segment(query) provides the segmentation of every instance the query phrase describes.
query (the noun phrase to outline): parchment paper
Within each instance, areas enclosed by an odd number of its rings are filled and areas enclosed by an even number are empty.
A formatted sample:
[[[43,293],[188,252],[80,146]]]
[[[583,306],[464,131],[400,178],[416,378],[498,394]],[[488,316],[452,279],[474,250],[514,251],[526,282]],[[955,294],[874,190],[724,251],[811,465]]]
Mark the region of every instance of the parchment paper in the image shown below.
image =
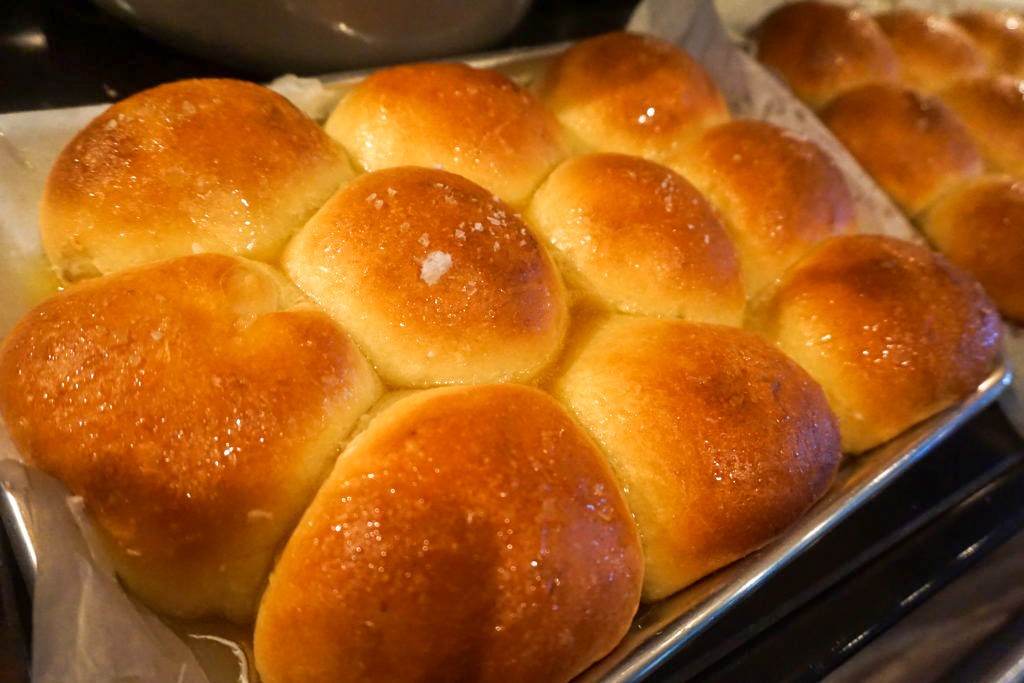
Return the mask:
[[[57,482],[23,467],[5,435],[0,444],[0,477],[14,493],[23,509],[40,562],[34,593],[33,668],[35,682],[71,683],[79,681],[206,681],[205,668],[211,681],[255,681],[243,648],[214,631],[171,629],[125,595],[104,563],[93,556],[83,540],[89,531],[76,503]],[[832,153],[854,190],[862,230],[919,239],[909,224],[812,114],[752,60],[735,48],[709,0],[644,0],[637,9],[628,27],[654,34],[680,44],[705,64],[726,96],[734,116],[759,117],[801,132]],[[42,295],[26,281],[24,263],[38,262],[38,201],[48,169],[60,150],[103,106],[0,115],[0,276],[0,336]],[[314,116],[322,118],[340,94],[316,81],[287,77],[275,86]]]

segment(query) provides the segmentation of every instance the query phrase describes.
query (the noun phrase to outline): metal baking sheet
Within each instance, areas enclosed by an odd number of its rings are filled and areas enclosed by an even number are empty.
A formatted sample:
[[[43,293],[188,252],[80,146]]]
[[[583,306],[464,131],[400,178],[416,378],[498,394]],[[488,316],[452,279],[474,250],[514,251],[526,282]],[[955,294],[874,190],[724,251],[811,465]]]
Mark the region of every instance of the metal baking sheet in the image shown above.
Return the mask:
[[[997,398],[1011,380],[1010,368],[1004,362],[965,400],[873,451],[845,462],[831,491],[811,511],[766,548],[718,572],[670,598],[642,608],[630,632],[616,650],[580,677],[585,681],[636,681],[653,671],[662,660],[681,649],[770,577],[904,472],[945,437]],[[705,64],[725,93],[733,114],[765,119],[798,130],[816,141],[835,157],[854,190],[863,232],[881,232],[909,239],[920,238],[813,116],[752,62],[731,46],[710,3],[648,3],[636,15],[632,28],[658,33],[684,46]],[[26,270],[10,264],[38,259],[37,202],[49,165],[68,139],[103,107],[0,115],[0,243],[0,255],[12,261],[0,264],[0,336],[29,307],[33,296],[22,280]],[[190,647],[188,654],[208,676],[196,678],[192,668],[178,680],[255,681],[244,634],[210,624],[169,623],[172,631]],[[32,492],[52,485],[37,474],[0,461],[0,478],[5,482],[0,500],[0,516],[12,540],[22,569],[31,582],[37,581],[36,550],[43,550],[42,539],[32,537]],[[320,115],[366,72],[329,75],[316,81],[285,79],[275,86]],[[470,64],[499,69],[527,84],[546,61],[565,46],[557,45],[468,58]],[[60,655],[48,648],[70,647],[66,637],[42,644],[52,658]],[[0,433],[0,460],[5,452],[5,433]],[[682,14],[667,20],[667,10]],[[115,651],[131,650],[118,642]],[[173,664],[178,650],[167,656]]]

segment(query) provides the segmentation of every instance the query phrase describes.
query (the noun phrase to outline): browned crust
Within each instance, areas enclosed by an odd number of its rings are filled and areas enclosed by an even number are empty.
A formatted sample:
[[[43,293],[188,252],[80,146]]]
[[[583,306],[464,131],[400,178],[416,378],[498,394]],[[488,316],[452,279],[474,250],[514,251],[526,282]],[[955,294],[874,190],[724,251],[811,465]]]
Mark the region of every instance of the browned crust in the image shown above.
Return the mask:
[[[837,237],[823,244],[789,271],[777,288],[752,310],[751,325],[777,344],[821,383],[841,423],[844,451],[859,452],[883,442],[974,391],[991,370],[1000,346],[1000,323],[996,310],[977,282],[923,246],[880,235]]]
[[[819,109],[839,94],[870,82],[895,82],[899,80],[899,65],[896,54],[878,25],[870,15],[856,8],[812,0],[783,5],[766,16],[752,32],[758,60],[781,75],[794,92],[814,109]]]
[[[1024,82],[1008,75],[998,75],[959,80],[940,94],[941,99],[961,120],[982,154],[987,165],[994,170],[1015,174],[1024,174]]]
[[[553,394],[568,405],[605,451],[639,525],[646,559],[644,600],[658,600],[763,545],[807,510],[828,488],[840,460],[838,427],[820,388],[803,370],[762,339],[740,329],[687,322],[618,316],[597,324],[581,342],[566,370],[554,380]]]
[[[938,14],[907,8],[901,8],[875,15],[875,20],[888,38],[899,59],[903,81],[907,85],[928,92],[937,92],[956,79],[981,75],[987,71],[987,63],[984,56],[971,37],[964,29],[950,18]]]
[[[643,563],[635,527],[616,484],[593,443],[554,400],[536,389],[513,385],[435,389],[401,400],[379,415],[343,455],[283,552],[262,602],[255,633],[256,662],[267,683],[283,681],[416,680],[567,681],[612,648],[626,632],[638,602]]]
[[[953,15],[954,20],[969,34],[987,59],[989,68],[994,74],[1005,73],[1024,79],[1024,18],[1018,13],[1007,10],[985,10],[979,9],[960,12]]]
[[[751,297],[781,276],[790,265],[824,239],[856,231],[856,207],[849,188],[842,174],[829,156],[810,140],[767,122],[752,120],[735,120],[710,129],[683,150],[673,165],[696,184],[717,207],[738,251],[746,291]]]
[[[642,158],[616,154],[593,154],[574,157],[558,167],[535,194],[527,212],[528,221],[554,252],[568,278],[585,294],[613,309],[642,314],[668,316],[738,325],[741,321],[745,301],[735,249],[710,204],[689,182],[668,168]]]
[[[938,99],[902,86],[886,84],[871,84],[850,91],[833,100],[821,113],[822,120],[884,190],[909,214],[916,215],[956,184],[983,171],[982,158],[965,127],[951,110]]]
[[[199,79],[166,84],[142,92],[111,106],[81,131],[62,151],[49,175],[42,197],[40,219],[44,249],[65,278],[71,280],[200,250],[240,254],[263,261],[275,258],[287,239],[352,172],[343,152],[315,123],[278,94],[255,84],[225,79]]]
[[[559,274],[522,219],[509,206],[469,180],[444,171],[405,166],[361,175],[334,195],[288,247],[283,263],[294,281],[348,329],[390,384],[411,386],[530,378],[553,359],[568,325],[567,302]]]
[[[655,37],[623,32],[615,32],[580,41],[554,60],[547,69],[539,87],[541,97],[575,138],[580,151],[600,151],[632,154],[658,160],[668,158],[684,140],[709,126],[727,120],[729,115],[723,96],[702,66],[679,47]]]
[[[323,313],[305,305],[294,307],[280,281],[258,265],[229,256],[207,255],[181,258],[88,281],[50,299],[29,313],[10,333],[0,348],[0,410],[20,451],[34,465],[60,479],[80,497],[131,577],[151,573],[132,586],[164,610],[193,616],[227,610],[233,619],[247,616],[236,603],[223,608],[216,600],[234,600],[231,576],[218,573],[220,565],[243,558],[259,565],[253,585],[245,586],[250,610],[274,548],[304,507],[343,437],[380,391],[366,361],[341,330]],[[214,606],[192,602],[193,581],[219,583],[225,595],[212,597]]]

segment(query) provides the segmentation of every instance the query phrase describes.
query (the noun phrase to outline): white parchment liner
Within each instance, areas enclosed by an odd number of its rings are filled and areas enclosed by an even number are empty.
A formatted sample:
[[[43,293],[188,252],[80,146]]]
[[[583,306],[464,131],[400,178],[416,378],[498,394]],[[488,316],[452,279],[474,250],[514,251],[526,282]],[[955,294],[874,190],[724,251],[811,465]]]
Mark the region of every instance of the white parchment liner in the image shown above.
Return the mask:
[[[104,561],[94,557],[83,540],[82,528],[87,526],[77,502],[54,480],[22,466],[5,433],[0,429],[0,478],[17,500],[37,554],[33,606],[33,679],[38,682],[147,681],[215,682],[254,680],[247,658],[235,641],[216,628],[171,629],[124,594]],[[664,37],[684,47],[705,65],[726,96],[734,116],[764,119],[803,133],[827,150],[837,161],[854,191],[862,230],[920,241],[918,234],[812,114],[748,56],[735,49],[710,0],[644,0],[637,9],[628,27]],[[0,336],[37,301],[24,264],[39,261],[38,202],[46,175],[59,150],[105,106],[0,114]],[[339,98],[341,89],[306,79],[284,78],[274,86],[312,114],[321,118]],[[516,71],[510,57],[494,56],[473,62]],[[324,78],[325,82],[345,81],[342,77]]]

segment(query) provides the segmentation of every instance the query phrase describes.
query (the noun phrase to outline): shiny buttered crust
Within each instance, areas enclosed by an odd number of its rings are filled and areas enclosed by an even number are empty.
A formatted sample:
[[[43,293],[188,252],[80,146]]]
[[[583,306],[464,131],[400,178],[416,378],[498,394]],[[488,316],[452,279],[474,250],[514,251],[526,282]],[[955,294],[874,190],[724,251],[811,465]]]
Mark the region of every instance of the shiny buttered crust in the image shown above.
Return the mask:
[[[350,445],[301,521],[278,562],[261,603],[255,630],[256,667],[265,683],[302,682],[467,680],[480,681],[567,681],[609,651],[625,633],[638,604],[643,565],[637,531],[618,487],[595,445],[552,398],[538,390],[518,385],[439,388],[417,393],[386,408]]]
[[[805,1],[784,5],[766,16],[752,32],[757,59],[780,75],[797,95],[815,109],[819,109],[839,94],[865,84],[875,82],[897,82],[900,76],[899,63],[895,52],[881,29],[871,16],[853,7],[815,1]]]
[[[1024,79],[1024,18],[1021,14],[1009,11],[977,10],[970,10],[954,14],[953,18],[972,38],[987,60],[990,71],[995,74],[1010,74]]]
[[[958,81],[940,94],[941,99],[957,115],[980,150],[987,165],[993,170],[1024,176],[1024,82],[1014,77],[1003,75],[996,75]]]
[[[951,110],[938,99],[902,86],[882,84],[864,86],[840,96],[821,112],[821,119],[882,188],[910,215],[917,215],[945,192],[964,180],[980,174],[984,168],[980,153],[965,127]]]
[[[618,152],[659,160],[668,158],[682,141],[707,127],[728,120],[729,114],[724,98],[704,68],[679,47],[652,36],[618,32],[580,41],[550,63],[540,83],[539,94],[574,138],[574,147],[581,152]]]
[[[46,301],[21,320],[0,347],[0,411],[20,452],[34,465],[62,480],[74,495],[81,496],[125,583],[150,605],[166,613],[181,616],[222,615],[238,621],[250,620],[273,556],[332,465],[340,441],[376,398],[381,388],[367,361],[328,316],[301,301],[298,292],[267,266],[227,255],[189,256],[87,281]]]
[[[948,259],[978,279],[1003,315],[1024,324],[1024,182],[1008,176],[983,176],[959,187],[944,197],[923,218],[921,225],[928,238]]]
[[[342,143],[359,167],[367,171],[407,165],[441,168],[471,179],[515,206],[522,206],[547,173],[568,154],[566,137],[554,117],[537,98],[499,72],[457,64],[412,64],[376,71],[355,86],[338,105],[325,124],[326,132]]]
[[[792,268],[773,292],[751,308],[749,323],[807,370],[821,384],[840,422],[843,450],[858,453],[886,441],[974,391],[992,369],[999,348],[1000,323],[996,310],[977,282],[925,247],[878,234],[833,238]]]
[[[896,53],[900,63],[902,80],[906,85],[928,92],[934,92],[940,90],[953,80],[981,75],[987,72],[988,66],[984,55],[967,32],[952,19],[936,14],[908,8],[902,8],[875,15],[876,21],[888,38]]]
[[[512,208],[475,183],[445,171],[404,166],[361,175],[337,192],[300,232],[286,250],[283,264],[294,281],[350,332],[388,384],[406,387],[528,379],[552,361],[560,346],[569,320],[566,293],[553,262]]]
[[[842,174],[829,156],[810,140],[767,122],[746,119],[733,121],[710,129],[683,150],[671,164],[701,189],[719,210],[739,255],[743,280],[748,296],[752,296],[780,277],[790,265],[824,239],[856,231],[856,210],[854,200]]]
[[[558,167],[535,194],[525,217],[552,251],[568,281],[583,296],[613,310],[738,325],[742,322],[745,301],[735,249],[710,204],[689,182],[666,167],[638,157],[615,154],[596,154],[574,157]]]
[[[154,261],[201,252],[231,253],[269,262],[277,257],[288,239],[353,171],[343,151],[320,127],[281,96],[256,84],[222,79],[180,81],[150,89],[113,105],[89,124],[64,148],[48,176],[40,208],[41,239],[47,255],[63,280],[72,281]]]
[[[800,516],[828,489],[840,461],[838,427],[820,387],[801,369],[772,346],[752,333],[730,327],[637,317],[616,316],[597,323],[581,337],[570,362],[551,388],[602,446],[640,528],[646,563],[643,600],[658,600],[762,546]]]

